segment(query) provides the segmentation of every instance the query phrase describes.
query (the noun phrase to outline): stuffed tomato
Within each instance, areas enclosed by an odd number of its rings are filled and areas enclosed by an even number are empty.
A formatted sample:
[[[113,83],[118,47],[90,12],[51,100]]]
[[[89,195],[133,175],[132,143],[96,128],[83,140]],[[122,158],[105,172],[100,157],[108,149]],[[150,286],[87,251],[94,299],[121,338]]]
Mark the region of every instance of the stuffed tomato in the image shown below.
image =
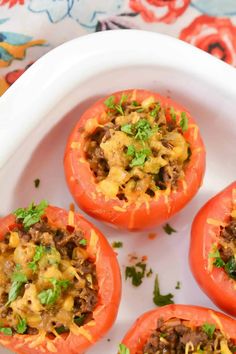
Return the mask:
[[[225,311],[236,316],[236,224],[236,182],[234,182],[204,205],[198,213],[193,222],[190,249],[190,264],[193,274],[200,286],[216,305]]]
[[[225,315],[207,308],[187,305],[169,305],[147,312],[137,319],[137,320],[128,332],[119,347],[119,354],[148,354],[177,353],[181,354],[192,353],[215,353],[228,354],[236,352],[236,321]]]
[[[205,166],[205,151],[198,127],[188,112],[181,106],[170,99],[153,92],[142,90],[129,90],[118,92],[100,100],[90,107],[81,117],[71,134],[66,147],[64,163],[66,179],[70,190],[76,202],[85,212],[98,219],[117,226],[131,230],[136,230],[160,224],[185,206],[196,193],[202,182]]]
[[[102,337],[112,325],[117,315],[121,293],[121,286],[120,273],[115,254],[103,235],[92,225],[82,217],[72,211],[68,212],[57,207],[49,206],[43,200],[39,205],[32,204],[28,208],[17,209],[15,213],[0,220],[0,316],[1,320],[0,333],[0,343],[15,352],[24,354],[49,353],[54,353],[80,354]]]

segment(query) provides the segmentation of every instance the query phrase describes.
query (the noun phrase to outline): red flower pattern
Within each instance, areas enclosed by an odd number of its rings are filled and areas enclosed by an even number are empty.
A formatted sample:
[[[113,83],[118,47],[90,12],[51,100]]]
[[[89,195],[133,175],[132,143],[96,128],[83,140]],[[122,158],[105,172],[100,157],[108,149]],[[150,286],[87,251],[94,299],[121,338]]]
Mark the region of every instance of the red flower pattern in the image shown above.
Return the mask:
[[[26,0],[0,0],[0,6],[2,6],[8,4],[9,8],[10,8],[18,4],[20,5],[24,5],[24,1]]]
[[[132,10],[139,13],[146,22],[160,22],[171,23],[173,22],[186,11],[187,7],[189,6],[190,0],[130,0],[129,5]]]
[[[183,29],[181,33],[179,38],[205,51],[230,64],[236,66],[236,26],[233,25],[230,19],[210,17],[206,15],[201,16],[196,18],[187,28]]]
[[[23,69],[21,69],[15,70],[10,72],[5,75],[5,79],[8,85],[12,85],[28,68],[33,64],[33,62],[29,64]]]

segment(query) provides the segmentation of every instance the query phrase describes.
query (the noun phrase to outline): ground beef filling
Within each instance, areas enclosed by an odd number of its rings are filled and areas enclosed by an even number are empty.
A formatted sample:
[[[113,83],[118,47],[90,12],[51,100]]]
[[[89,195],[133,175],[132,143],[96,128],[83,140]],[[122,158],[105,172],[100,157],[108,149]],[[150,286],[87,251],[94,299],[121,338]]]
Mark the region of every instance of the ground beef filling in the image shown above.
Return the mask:
[[[196,353],[222,353],[222,345],[232,351],[234,347],[233,341],[226,339],[218,329],[215,329],[215,326],[206,323],[201,327],[190,327],[186,322],[179,319],[172,319],[167,322],[160,321],[157,329],[152,334],[145,344],[141,353],[139,354],[155,354]]]
[[[158,189],[164,190],[168,188],[175,189],[179,179],[184,178],[184,169],[189,159],[191,151],[187,142],[183,136],[182,128],[176,124],[176,113],[172,110],[172,118],[167,119],[167,115],[170,117],[169,109],[162,108],[159,103],[151,99],[148,104],[144,102],[139,104],[135,101],[126,101],[122,104],[120,109],[111,108],[108,112],[108,121],[102,126],[97,127],[93,134],[89,136],[85,148],[85,154],[96,181],[103,193],[109,197],[129,201],[140,199],[145,200],[154,197]],[[185,124],[187,122],[187,118],[184,112]]]
[[[223,266],[226,272],[232,279],[236,280],[236,263],[235,259],[236,255],[235,253],[236,249],[236,219],[232,218],[228,225],[226,227],[222,227],[220,232],[220,236],[219,249],[220,257],[222,261],[218,263],[219,266]],[[217,266],[217,264],[215,261],[215,265]]]
[[[68,331],[74,326],[80,326],[92,319],[94,309],[98,300],[98,288],[95,265],[86,251],[86,241],[82,231],[69,227],[68,230],[50,228],[46,219],[34,224],[26,232],[21,224],[5,235],[4,239],[0,243],[0,318],[2,324],[13,332],[32,334],[36,334],[43,330],[51,335]]]

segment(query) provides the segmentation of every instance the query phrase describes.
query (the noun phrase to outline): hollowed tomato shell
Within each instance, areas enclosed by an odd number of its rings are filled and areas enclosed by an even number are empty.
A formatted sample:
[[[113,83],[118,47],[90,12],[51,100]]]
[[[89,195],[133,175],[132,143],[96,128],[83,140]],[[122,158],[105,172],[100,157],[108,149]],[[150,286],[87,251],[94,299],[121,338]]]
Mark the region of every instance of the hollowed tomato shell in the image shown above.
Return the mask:
[[[0,343],[16,353],[27,354],[50,354],[54,353],[73,354],[81,354],[101,338],[103,337],[113,324],[116,318],[119,306],[121,295],[121,279],[119,267],[115,254],[108,242],[102,233],[80,215],[76,213],[74,215],[74,226],[82,230],[87,241],[87,251],[91,259],[95,261],[96,271],[99,289],[98,294],[98,303],[95,308],[93,314],[93,320],[78,328],[78,335],[71,332],[67,335],[61,335],[55,339],[51,339],[47,337],[41,342],[36,343],[39,338],[37,335],[26,335],[14,334],[12,337],[0,334]],[[50,226],[57,228],[65,229],[68,224],[68,212],[57,207],[50,206],[45,209],[45,215]],[[12,229],[16,221],[14,215],[10,215],[0,219],[0,239],[2,239],[7,232]]]
[[[209,255],[212,251],[213,245],[218,243],[218,238],[220,234],[220,228],[222,224],[230,222],[229,221],[233,206],[236,210],[236,182],[234,182],[207,202],[199,211],[194,220],[192,226],[189,259],[192,272],[199,285],[202,289],[211,299],[216,305],[226,312],[236,317],[236,281],[230,278],[224,270],[223,268],[210,267],[209,264],[210,260]]]
[[[170,99],[153,92],[144,90],[124,90],[126,91],[116,92],[98,101],[85,111],[72,131],[69,137],[65,151],[64,166],[67,183],[71,193],[79,207],[87,213],[97,219],[121,228],[132,230],[140,230],[158,225],[164,222],[184,207],[193,197],[197,192],[202,183],[205,167],[205,149],[199,131],[198,127],[189,113],[182,106]],[[109,199],[99,192],[92,172],[89,163],[86,159],[84,149],[87,140],[88,130],[90,135],[95,129],[98,123],[103,125],[104,119],[104,114],[108,109],[103,102],[110,96],[114,96],[116,103],[120,101],[123,93],[139,102],[152,96],[164,107],[173,107],[178,114],[177,121],[179,124],[181,112],[186,112],[188,119],[188,129],[183,134],[190,146],[191,150],[191,157],[185,169],[185,176],[184,180],[178,181],[178,185],[176,190],[169,193],[162,191],[158,199],[145,203],[136,202],[129,204],[124,201],[117,198]]]
[[[215,324],[216,328],[220,329],[225,335],[236,343],[236,321],[233,319],[223,314],[207,308],[188,305],[168,305],[148,312],[140,316],[129,330],[122,341],[130,351],[130,354],[137,354],[141,353],[144,345],[148,339],[157,327],[158,318],[167,321],[174,318],[190,321],[195,326],[202,326],[204,323]]]

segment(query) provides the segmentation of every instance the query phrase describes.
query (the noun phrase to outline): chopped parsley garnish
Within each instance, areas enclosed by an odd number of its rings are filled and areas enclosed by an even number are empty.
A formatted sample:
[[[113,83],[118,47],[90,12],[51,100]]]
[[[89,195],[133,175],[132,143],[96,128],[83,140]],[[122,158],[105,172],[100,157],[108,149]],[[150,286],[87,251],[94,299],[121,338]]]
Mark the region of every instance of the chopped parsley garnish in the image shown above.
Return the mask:
[[[53,288],[41,291],[38,295],[38,297],[42,305],[51,305],[55,303],[61,295],[62,289],[62,288],[65,289],[70,285],[70,281],[68,280],[58,280],[54,278],[51,278],[49,279],[53,286]]]
[[[217,267],[218,268],[224,267],[225,266],[225,262],[222,260],[219,250],[214,248],[214,249],[211,253],[210,252],[208,256],[209,258],[213,258],[215,259],[213,263],[213,265]]]
[[[171,225],[167,223],[163,228],[163,229],[168,235],[172,235],[170,234],[177,232],[175,229],[170,226]]]
[[[139,106],[139,103],[136,101],[132,101],[132,105],[135,107]]]
[[[123,104],[127,99],[127,95],[124,94],[123,93],[119,103],[117,104],[115,104],[115,97],[113,96],[108,97],[104,102],[105,105],[110,109],[115,110],[122,115],[124,115],[124,111],[122,106]]]
[[[12,329],[9,327],[0,327],[0,333],[3,333],[5,335],[10,336],[14,333],[12,333]]]
[[[131,280],[133,285],[137,287],[138,286],[142,284],[143,279],[145,276],[146,268],[146,264],[144,263],[139,262],[134,265],[136,266],[127,266],[125,271],[125,275],[126,281],[129,277]]]
[[[188,119],[186,113],[187,112],[182,112],[181,115],[180,126],[183,132],[187,131],[188,129]]]
[[[158,126],[153,127],[153,129],[147,119],[139,119],[137,123],[134,124],[128,123],[121,126],[121,131],[125,132],[126,134],[134,136],[134,137],[136,140],[140,140],[143,142],[147,140],[158,130]],[[135,111],[138,112],[139,110]]]
[[[122,248],[123,246],[123,242],[119,241],[115,241],[112,243],[112,247],[115,248]]]
[[[224,268],[225,272],[227,273],[229,277],[236,280],[236,262],[234,257],[233,256],[231,257],[230,258],[226,264],[221,257],[220,253],[218,249],[216,249],[216,245],[214,248],[213,246],[213,251],[209,253],[208,257],[210,258],[214,258],[214,260],[213,265],[218,268]]]
[[[132,124],[126,124],[122,126],[121,127],[121,131],[129,135],[133,135],[132,126]]]
[[[8,300],[6,304],[6,306],[7,306],[16,299],[19,294],[22,287],[28,281],[27,276],[23,273],[19,271],[18,272],[19,267],[19,265],[16,270],[13,273],[11,278],[12,282],[8,295]]]
[[[55,329],[58,334],[60,334],[64,333],[68,331],[68,328],[62,325],[63,326],[56,327]]]
[[[16,328],[17,332],[17,333],[21,334],[25,333],[25,332],[27,328],[27,323],[25,319],[21,318],[20,318]]]
[[[84,322],[85,318],[85,314],[84,314],[80,316],[76,316],[74,319],[75,324],[78,326],[82,326]]]
[[[171,105],[170,110],[170,114],[171,118],[175,123],[176,119],[176,113],[173,107]]]
[[[143,166],[148,156],[150,155],[151,151],[148,149],[142,149],[138,151],[137,151],[133,145],[129,145],[126,153],[128,156],[132,156],[133,158],[129,165],[131,166],[129,167],[142,166]]]
[[[104,102],[104,103],[108,108],[113,109],[114,109],[115,105],[115,97],[113,96],[111,96],[107,98]]]
[[[120,344],[119,345],[119,354],[130,354],[130,349],[126,347],[126,345],[122,343]]]
[[[206,322],[207,323],[204,323],[202,327],[203,330],[207,335],[211,340],[213,338],[214,330],[215,332],[216,326],[214,324],[210,324]]]
[[[38,178],[34,180],[35,189],[36,188],[38,188],[40,184],[40,178],[39,180]]]
[[[46,247],[42,245],[36,245],[35,253],[32,261],[28,263],[28,267],[34,271],[34,273],[37,269],[37,264],[38,262],[46,252]]]
[[[155,107],[150,113],[151,117],[156,118],[157,115],[160,109],[160,105],[158,104],[157,103]]]
[[[156,275],[154,286],[153,299],[154,304],[155,304],[158,306],[164,306],[168,304],[172,304],[174,303],[173,298],[174,297],[173,294],[169,293],[165,295],[161,295],[160,292],[158,277],[158,275]]]
[[[135,138],[139,140],[146,141],[153,133],[152,129],[149,122],[145,119],[140,119],[135,125],[136,132],[135,137]]]
[[[181,284],[180,281],[177,281],[175,288],[175,289],[179,290],[181,288]]]
[[[235,258],[233,255],[225,265],[225,270],[226,272],[229,276],[230,277],[235,280],[236,280],[236,263]]]
[[[85,246],[87,245],[87,240],[84,238],[80,240],[79,243],[80,245]]]
[[[15,217],[21,221],[22,221],[24,228],[27,229],[31,226],[39,221],[40,221],[41,217],[45,212],[45,210],[48,205],[47,201],[43,200],[39,203],[41,204],[36,205],[33,203],[30,204],[28,208],[20,208],[15,211],[14,210]]]

